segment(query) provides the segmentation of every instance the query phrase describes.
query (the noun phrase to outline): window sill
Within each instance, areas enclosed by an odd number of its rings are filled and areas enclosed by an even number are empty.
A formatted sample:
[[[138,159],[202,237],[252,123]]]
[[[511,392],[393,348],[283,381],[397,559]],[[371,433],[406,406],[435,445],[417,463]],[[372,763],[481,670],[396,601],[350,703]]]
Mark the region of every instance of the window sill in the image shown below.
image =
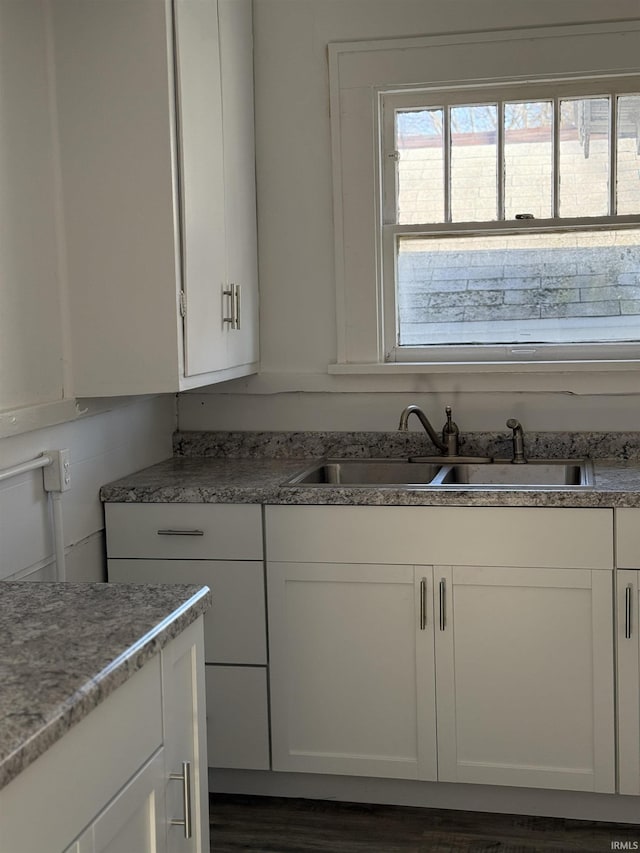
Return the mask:
[[[395,375],[418,374],[504,374],[595,373],[614,373],[636,371],[640,370],[640,359],[627,359],[623,360],[593,360],[553,361],[455,362],[407,362],[371,363],[334,363],[328,365],[328,374],[333,375]]]

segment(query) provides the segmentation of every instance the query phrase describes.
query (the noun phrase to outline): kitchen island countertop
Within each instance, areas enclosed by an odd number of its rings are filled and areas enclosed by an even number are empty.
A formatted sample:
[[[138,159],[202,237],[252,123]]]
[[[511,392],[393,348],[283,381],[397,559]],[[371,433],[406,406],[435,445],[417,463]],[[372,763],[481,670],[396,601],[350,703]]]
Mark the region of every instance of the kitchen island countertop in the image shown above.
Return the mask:
[[[195,585],[126,585],[89,583],[3,582],[0,596],[0,788],[7,784],[97,706],[211,606],[211,594],[208,588]]]

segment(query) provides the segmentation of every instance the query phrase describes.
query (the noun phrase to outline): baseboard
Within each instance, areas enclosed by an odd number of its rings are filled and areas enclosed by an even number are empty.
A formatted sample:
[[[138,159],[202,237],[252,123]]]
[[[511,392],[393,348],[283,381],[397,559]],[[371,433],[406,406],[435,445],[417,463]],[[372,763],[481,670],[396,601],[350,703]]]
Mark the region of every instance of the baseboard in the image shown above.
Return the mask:
[[[444,783],[265,771],[222,770],[209,768],[209,792],[214,793],[225,793],[373,803],[405,806],[556,817],[570,819],[640,824],[640,799],[633,796],[479,785]]]

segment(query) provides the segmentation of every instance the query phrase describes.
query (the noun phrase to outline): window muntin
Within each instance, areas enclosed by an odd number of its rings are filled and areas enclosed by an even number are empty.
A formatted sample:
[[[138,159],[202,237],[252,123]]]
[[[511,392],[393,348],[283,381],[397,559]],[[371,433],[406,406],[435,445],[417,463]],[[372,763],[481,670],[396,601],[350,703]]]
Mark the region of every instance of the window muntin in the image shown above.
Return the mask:
[[[456,349],[465,348],[464,358],[484,358],[479,350],[493,348],[490,358],[511,358],[511,346],[532,343],[538,358],[545,357],[545,346],[570,358],[573,345],[637,343],[640,338],[640,229],[629,229],[640,213],[639,138],[640,96],[634,91],[602,94],[592,85],[582,93],[542,92],[539,88],[490,97],[458,91],[432,93],[432,102],[417,93],[395,95],[383,99],[384,110],[393,109],[395,136],[385,138],[385,148],[394,147],[393,168],[387,162],[383,177],[397,182],[396,209],[383,209],[384,345],[387,360],[456,360]],[[531,236],[532,247],[524,249],[515,237]],[[423,184],[415,152],[420,152],[422,173],[430,176]],[[424,264],[425,251],[434,255],[434,263]],[[562,245],[554,237],[561,234],[571,238]],[[468,275],[459,275],[456,265],[466,266]],[[411,193],[403,194],[411,172]],[[443,292],[438,274],[449,282]],[[605,271],[596,269],[606,256]]]

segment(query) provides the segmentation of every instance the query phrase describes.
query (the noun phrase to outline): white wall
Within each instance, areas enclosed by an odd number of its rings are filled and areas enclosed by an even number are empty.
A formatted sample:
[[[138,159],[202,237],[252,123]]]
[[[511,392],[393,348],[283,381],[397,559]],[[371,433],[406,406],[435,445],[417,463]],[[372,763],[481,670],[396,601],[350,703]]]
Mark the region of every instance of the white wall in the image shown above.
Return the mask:
[[[103,512],[98,497],[100,485],[171,455],[171,435],[175,425],[175,396],[87,402],[88,413],[78,418],[70,380],[65,255],[55,109],[55,93],[51,43],[50,0],[0,0],[0,437],[0,469],[32,459],[46,450],[69,449],[71,457],[71,488],[62,497],[69,580],[104,580]],[[0,578],[54,579],[55,575],[49,506],[41,469],[0,483]]]
[[[585,375],[568,381],[566,375],[530,376],[520,383],[506,377],[488,382],[481,377],[406,375],[391,377],[328,376],[326,366],[336,360],[335,287],[327,45],[329,41],[424,35],[451,32],[615,20],[638,17],[638,0],[537,0],[533,3],[522,0],[254,0],[255,76],[260,287],[261,295],[261,376],[180,396],[179,405],[180,428],[297,429],[395,428],[398,413],[407,402],[422,403],[438,422],[437,412],[449,401],[457,408],[461,429],[502,429],[507,416],[519,416],[530,429],[640,429],[640,373],[612,376]]]
[[[99,489],[103,484],[171,456],[171,437],[175,424],[174,396],[167,396],[123,401],[111,410],[72,422],[0,440],[0,469],[37,457],[46,450],[69,449],[71,461],[71,487],[62,497],[68,581],[100,581],[106,579],[104,573],[103,509],[99,499]],[[43,474],[39,469],[0,483],[0,579],[56,579],[48,499],[43,487]]]
[[[1,0],[0,5],[0,186],[0,411],[57,401],[64,396],[66,361],[63,327],[65,310],[61,276],[62,252],[59,238],[57,164],[50,55],[49,29],[45,4],[39,0]]]

